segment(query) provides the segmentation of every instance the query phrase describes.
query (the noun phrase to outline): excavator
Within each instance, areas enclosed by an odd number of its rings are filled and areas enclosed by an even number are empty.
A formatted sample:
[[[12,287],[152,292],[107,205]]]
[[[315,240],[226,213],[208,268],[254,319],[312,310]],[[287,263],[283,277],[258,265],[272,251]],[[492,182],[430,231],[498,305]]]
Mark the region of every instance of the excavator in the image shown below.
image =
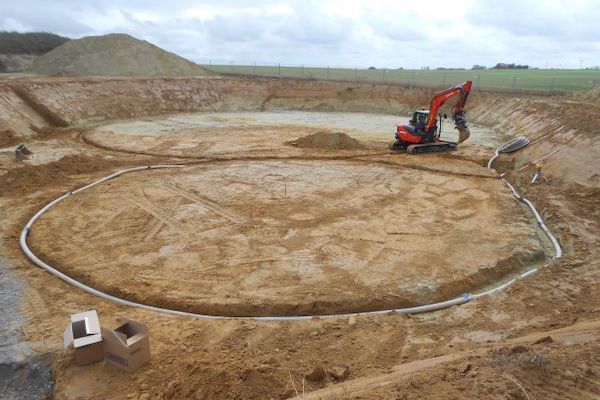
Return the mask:
[[[394,150],[405,150],[410,154],[433,153],[456,150],[458,144],[464,142],[470,135],[465,116],[464,107],[471,89],[472,81],[467,81],[459,85],[451,87],[437,94],[432,98],[429,110],[424,109],[415,111],[412,118],[407,124],[397,125],[395,136],[396,141],[390,146]],[[442,128],[440,109],[445,102],[455,95],[458,95],[458,99],[452,110],[452,118],[455,124],[455,128],[459,131],[459,138],[457,143],[453,142],[444,141],[440,139]],[[447,119],[447,114],[443,114],[443,118]]]

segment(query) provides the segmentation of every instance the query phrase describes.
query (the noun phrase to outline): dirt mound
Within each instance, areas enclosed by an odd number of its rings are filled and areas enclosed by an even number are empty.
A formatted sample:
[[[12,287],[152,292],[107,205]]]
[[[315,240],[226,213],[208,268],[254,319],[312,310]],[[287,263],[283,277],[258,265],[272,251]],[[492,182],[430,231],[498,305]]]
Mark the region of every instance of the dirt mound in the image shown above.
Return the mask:
[[[286,143],[301,148],[308,148],[326,150],[356,150],[363,149],[366,147],[357,140],[342,132],[332,132],[323,131],[308,135]]]
[[[41,165],[26,165],[22,167],[9,170],[6,174],[0,176],[0,185],[3,189],[3,194],[22,193],[28,192],[46,186],[63,182],[73,175],[89,173],[99,170],[103,170],[115,165],[115,162],[98,156],[94,157],[90,157],[78,155],[66,156],[56,161]]]
[[[183,76],[212,75],[213,73],[202,67],[190,61],[172,53],[166,51],[148,42],[139,40],[125,34],[111,34],[102,36],[92,36],[70,41],[58,47],[35,60],[31,68],[31,72],[46,75],[71,75],[75,76],[88,75],[117,76]]]

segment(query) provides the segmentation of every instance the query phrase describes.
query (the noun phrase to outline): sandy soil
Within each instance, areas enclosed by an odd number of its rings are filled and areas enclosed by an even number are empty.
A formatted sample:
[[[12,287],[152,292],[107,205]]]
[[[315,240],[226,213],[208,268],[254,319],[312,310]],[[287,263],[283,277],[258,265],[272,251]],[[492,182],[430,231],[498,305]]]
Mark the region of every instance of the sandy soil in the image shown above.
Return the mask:
[[[215,127],[214,135],[240,141],[240,160],[205,163],[207,157],[177,158],[177,141],[165,154],[155,148],[165,139],[137,146],[142,139],[128,140],[119,135],[89,133],[94,140],[109,139],[95,145],[85,137],[94,127],[68,130],[52,127],[39,139],[25,129],[41,117],[44,125],[53,125],[47,115],[57,115],[75,127],[83,121],[154,115],[168,111],[199,111],[183,89],[188,84],[190,98],[201,93],[195,84],[210,86],[209,94],[223,104],[251,104],[219,96],[218,88],[227,84],[254,97],[253,87],[288,87],[274,90],[269,105],[325,108],[396,107],[412,108],[424,92],[362,86],[352,92],[329,83],[289,81],[172,81],[32,79],[12,80],[36,94],[51,113],[42,117],[12,98],[10,89],[0,108],[7,111],[0,127],[20,126],[39,163],[3,161],[4,174],[0,177],[1,253],[10,274],[18,275],[25,285],[20,308],[23,318],[21,337],[33,351],[47,354],[52,359],[56,399],[137,399],[160,398],[238,399],[287,398],[325,388],[337,398],[385,399],[389,398],[594,399],[600,395],[600,339],[598,335],[600,300],[597,292],[600,234],[597,182],[593,177],[597,153],[593,133],[600,127],[592,109],[584,127],[567,118],[548,119],[548,109],[583,110],[572,98],[520,98],[476,94],[469,112],[499,135],[525,132],[535,141],[530,148],[500,162],[510,180],[534,202],[565,249],[565,257],[496,295],[434,313],[273,323],[232,320],[206,321],[163,315],[116,305],[85,294],[53,278],[27,261],[18,248],[18,234],[27,220],[43,205],[66,191],[123,167],[175,161],[195,162],[180,177],[165,171],[164,176],[193,188],[198,195],[229,194],[227,186],[216,185],[209,194],[196,187],[240,174],[255,188],[263,188],[255,181],[270,165],[297,178],[292,185],[316,186],[318,190],[303,190],[301,199],[319,202],[321,209],[305,207],[301,212],[312,216],[330,212],[335,186],[379,170],[381,182],[398,191],[387,197],[378,190],[378,181],[360,180],[357,188],[359,208],[345,201],[343,211],[352,213],[353,225],[380,228],[388,222],[365,214],[383,212],[380,203],[395,213],[385,215],[394,224],[407,219],[397,211],[397,197],[415,208],[424,202],[440,220],[411,227],[451,236],[451,229],[469,228],[480,245],[469,250],[473,259],[483,259],[478,249],[492,249],[496,233],[506,246],[520,236],[519,248],[527,247],[532,225],[528,216],[481,166],[490,149],[466,145],[454,154],[413,157],[402,154],[381,154],[388,140],[358,138],[374,149],[367,157],[378,163],[357,162],[350,153],[309,152],[281,144],[319,127],[281,127],[281,137],[272,145],[277,129],[276,123],[244,128],[244,135],[222,135],[229,127]],[[76,233],[100,232],[105,222],[117,240],[119,224],[104,217],[121,214],[123,233],[151,233],[158,246],[182,239],[133,202],[121,202],[137,219],[105,205],[118,203],[105,185],[51,212],[42,222],[47,235],[31,239],[68,258],[75,255],[74,241],[79,240],[81,258],[94,244],[105,245],[100,238],[89,236],[85,244]],[[71,354],[62,348],[62,333],[70,313],[97,308],[103,325],[114,326],[123,317],[139,320],[150,326],[152,363],[131,375],[100,363],[86,367],[73,366]],[[285,233],[294,223],[286,209],[295,205],[280,198],[280,185],[272,191],[260,189],[251,201],[237,194],[219,204],[251,221],[272,212],[277,234],[257,247],[239,246],[239,236],[222,236],[248,255],[252,249],[283,244]],[[130,177],[110,183],[130,197],[156,202],[167,213],[176,203],[180,214],[169,223],[186,224],[186,205],[226,229],[243,230],[213,211],[200,210],[200,204],[165,190],[160,174],[147,174],[148,196]],[[562,151],[549,165],[550,185],[529,186],[531,171],[515,173],[514,167],[541,155],[554,145]],[[447,181],[465,184],[465,192],[477,190],[493,199],[489,201],[467,199],[475,214],[463,220],[454,219],[455,204],[444,204],[444,196],[456,201],[467,195],[445,186]],[[298,157],[292,161],[255,159],[265,155],[254,137],[257,130],[280,155]],[[308,176],[333,164],[341,166],[326,172],[336,178],[317,186]],[[103,274],[104,265],[83,260],[70,265],[90,266],[85,275]],[[481,220],[498,219],[498,233],[476,223]],[[406,182],[417,186],[414,198],[395,185]],[[132,258],[136,246],[124,247],[122,268]],[[244,232],[259,236],[265,224],[255,224]],[[307,239],[316,228],[298,229],[296,235]],[[138,244],[143,251],[158,252],[142,239]],[[171,262],[189,249],[170,252]],[[447,257],[472,258],[452,250]],[[358,278],[378,279],[358,269]],[[428,193],[440,189],[445,192],[427,199]],[[53,148],[68,156],[57,160]],[[102,197],[104,204],[84,207]],[[441,181],[436,185],[423,182],[424,178]],[[269,207],[242,207],[242,202]],[[162,93],[158,98],[146,97],[149,92]],[[309,156],[334,160],[308,161]],[[291,267],[282,265],[280,272],[291,272]],[[364,247],[351,250],[364,255]],[[195,129],[188,138],[203,133]],[[575,151],[565,147],[569,139]],[[379,231],[378,241],[388,233]],[[232,259],[222,256],[223,265]],[[181,139],[182,147],[192,142]]]
[[[543,259],[543,241],[537,236],[534,224],[498,179],[455,177],[388,165],[335,161],[261,161],[199,166],[127,176],[64,202],[42,217],[29,238],[35,251],[69,274],[97,288],[140,302],[187,311],[225,315],[276,315],[338,313],[405,307],[437,301],[474,291],[503,276]],[[57,238],[51,232],[62,232]]]
[[[320,130],[341,131],[361,141],[369,142],[374,145],[383,142],[393,141],[393,132],[397,124],[407,123],[409,116],[386,115],[366,113],[296,111],[256,112],[198,113],[120,122],[103,125],[86,136],[100,144],[108,145],[117,142],[121,148],[151,151],[159,151],[165,155],[171,148],[166,146],[167,136],[172,144],[173,155],[187,154],[191,149],[185,142],[196,142],[200,137],[203,143],[213,146],[222,145],[212,150],[217,151],[235,150],[240,145],[254,141],[270,147],[285,141],[286,137],[290,139],[298,137],[308,130],[316,132]],[[471,125],[471,136],[467,145],[484,145],[492,147],[501,143],[503,136],[493,134],[489,129]],[[458,135],[451,122],[444,120],[442,124],[442,136],[445,140],[457,141]],[[134,136],[137,140],[128,140],[124,135]],[[162,141],[156,144],[157,139]]]

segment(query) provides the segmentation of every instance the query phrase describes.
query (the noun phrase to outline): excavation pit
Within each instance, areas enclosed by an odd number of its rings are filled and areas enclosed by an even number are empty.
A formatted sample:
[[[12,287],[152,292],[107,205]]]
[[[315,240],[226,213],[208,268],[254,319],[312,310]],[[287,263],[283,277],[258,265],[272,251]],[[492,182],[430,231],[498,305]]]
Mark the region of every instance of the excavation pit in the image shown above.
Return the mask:
[[[182,311],[227,316],[317,315],[378,310],[418,305],[447,299],[482,288],[542,258],[540,239],[531,220],[500,180],[436,172],[366,161],[266,160],[213,162],[173,170],[147,171],[128,174],[73,196],[53,207],[37,221],[29,236],[32,250],[44,260],[87,285],[128,300]]]
[[[271,111],[267,112],[230,112],[178,114],[174,115],[121,121],[104,125],[95,129],[86,135],[87,141],[105,149],[118,150],[127,152],[188,158],[241,156],[246,155],[274,154],[298,155],[303,154],[302,149],[295,149],[286,144],[302,137],[326,132],[347,134],[361,143],[369,145],[374,150],[387,149],[389,144],[394,141],[394,131],[396,124],[407,122],[410,117],[365,113],[299,111]],[[494,146],[500,144],[502,139],[487,129],[471,125],[471,136],[465,146],[476,145]],[[458,135],[449,119],[442,122],[442,136],[445,140],[454,141],[458,140]]]

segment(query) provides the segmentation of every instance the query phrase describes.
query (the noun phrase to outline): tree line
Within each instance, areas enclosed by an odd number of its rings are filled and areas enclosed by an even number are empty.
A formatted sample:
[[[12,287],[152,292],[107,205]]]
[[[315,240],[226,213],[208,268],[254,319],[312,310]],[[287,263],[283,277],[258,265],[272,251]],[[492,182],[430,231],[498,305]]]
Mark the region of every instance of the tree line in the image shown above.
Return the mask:
[[[0,31],[0,54],[24,54],[41,55],[57,47],[70,40],[70,39],[55,34],[43,32],[22,33],[14,32]]]

